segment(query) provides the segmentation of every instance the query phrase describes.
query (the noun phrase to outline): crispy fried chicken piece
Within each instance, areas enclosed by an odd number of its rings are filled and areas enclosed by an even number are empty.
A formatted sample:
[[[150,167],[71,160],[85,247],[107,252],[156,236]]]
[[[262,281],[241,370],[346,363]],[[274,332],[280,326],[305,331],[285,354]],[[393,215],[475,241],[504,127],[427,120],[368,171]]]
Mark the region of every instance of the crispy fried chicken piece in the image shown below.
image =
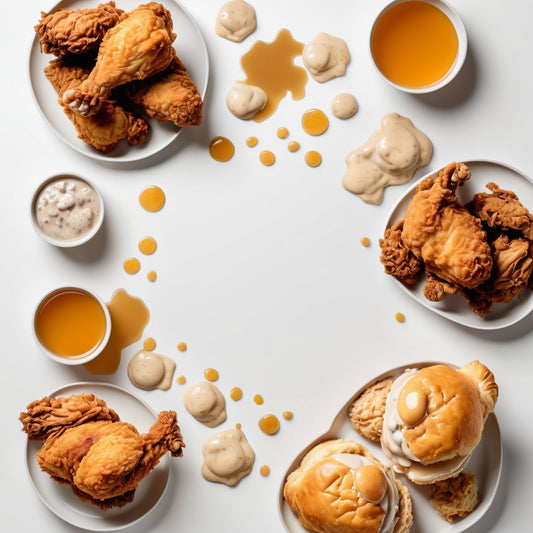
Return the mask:
[[[179,127],[200,125],[202,118],[203,100],[195,84],[191,79],[185,67],[176,55],[167,69],[162,73],[142,81],[134,82],[127,87],[126,93],[137,105],[141,106],[148,115],[158,120],[172,122]]]
[[[109,30],[105,35],[100,46],[95,66],[88,77],[77,87],[66,90],[62,97],[62,102],[78,114],[89,116],[96,114],[113,88],[134,80],[142,80],[163,70],[169,65],[175,54],[172,44],[176,36],[173,32],[173,25],[170,12],[160,4],[152,2],[140,6],[123,16],[121,22]]]
[[[138,483],[154,469],[168,450],[173,457],[181,456],[184,445],[175,411],[163,411],[147,433],[141,435],[132,424],[115,420],[80,421],[75,415],[75,406],[87,404],[87,395],[75,395],[68,398],[59,398],[54,408],[51,404],[44,414],[61,419],[66,408],[72,423],[70,427],[65,424],[61,425],[62,432],[49,434],[37,454],[37,460],[41,469],[49,474],[58,483],[69,483],[76,495],[104,509],[121,506],[132,500]],[[38,413],[35,409],[36,405],[47,405],[46,399],[28,405],[28,413],[21,413],[24,431],[29,426],[25,423],[31,408],[33,423],[38,426]],[[104,408],[105,403],[98,399],[99,408]],[[31,439],[33,433],[28,433]]]
[[[412,286],[416,284],[419,279],[423,266],[417,257],[404,245],[402,240],[403,220],[400,220],[385,230],[384,239],[379,239],[379,244],[381,249],[380,260],[384,267],[386,273],[394,276],[400,281],[408,286]]]
[[[520,202],[517,195],[512,191],[501,189],[496,183],[490,182],[486,186],[492,193],[479,193],[475,194],[472,200],[465,206],[469,211],[473,215],[480,219],[491,228],[495,228],[503,231],[514,230],[519,230],[528,240],[533,240],[533,215]]]
[[[97,49],[107,31],[118,23],[124,11],[115,7],[115,2],[111,2],[99,4],[96,8],[69,10],[62,9],[49,14],[42,12],[40,21],[34,28],[40,40],[41,51],[46,54],[50,53],[60,57],[70,54],[83,54]]]
[[[137,145],[143,143],[149,131],[149,125],[144,119],[136,117],[111,100],[105,100],[96,114],[89,117],[81,116],[67,107],[63,106],[64,111],[75,127],[78,133],[78,137],[98,150],[104,153],[108,153],[113,150],[121,139],[126,139],[130,145]],[[92,68],[76,64],[72,64],[64,59],[54,59],[45,69],[45,74],[60,96],[67,90],[77,86],[89,76]]]
[[[439,172],[437,178],[429,177],[420,183],[413,198],[406,211],[401,237],[403,244],[424,264],[426,269],[443,280],[460,287],[473,288],[485,281],[490,275],[492,267],[492,259],[490,247],[480,221],[469,213],[460,203],[455,194],[457,188],[470,178],[470,172],[464,163],[451,163]]]

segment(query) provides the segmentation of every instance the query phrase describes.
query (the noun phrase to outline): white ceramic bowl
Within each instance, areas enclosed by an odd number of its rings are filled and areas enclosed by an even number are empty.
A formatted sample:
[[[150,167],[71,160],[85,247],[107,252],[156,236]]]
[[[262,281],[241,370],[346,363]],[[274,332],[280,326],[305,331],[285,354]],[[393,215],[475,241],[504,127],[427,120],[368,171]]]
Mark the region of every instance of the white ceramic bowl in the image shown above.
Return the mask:
[[[52,360],[59,363],[67,365],[79,365],[84,364],[94,359],[101,354],[108,342],[110,337],[112,325],[109,309],[103,300],[90,291],[84,288],[69,286],[65,286],[53,290],[49,292],[40,300],[35,309],[33,317],[33,328],[34,337],[41,351]],[[104,314],[105,324],[105,331],[103,336],[98,344],[90,350],[79,355],[67,356],[62,356],[55,353],[48,348],[42,341],[38,334],[36,325],[39,312],[42,310],[43,305],[48,302],[54,295],[70,291],[82,292],[92,297],[98,304]]]
[[[33,196],[30,208],[30,213],[33,226],[38,235],[47,242],[58,247],[73,247],[81,245],[92,239],[99,231],[103,223],[105,210],[104,205],[103,196],[95,185],[87,179],[78,175],[71,173],[59,173],[48,178],[37,188]],[[88,186],[95,192],[99,206],[99,212],[90,230],[77,238],[69,239],[60,239],[49,235],[42,229],[38,223],[36,215],[36,205],[40,195],[47,187],[55,182],[70,178],[78,180]]]
[[[375,66],[380,75],[392,86],[402,91],[417,94],[429,93],[440,89],[451,82],[460,71],[464,63],[466,56],[468,44],[467,34],[464,24],[455,9],[443,0],[417,0],[431,5],[439,9],[446,15],[453,25],[458,38],[458,50],[454,62],[446,74],[440,79],[433,83],[427,85],[414,87],[401,85],[392,81],[381,71],[374,58],[372,47],[372,40],[377,23],[388,10],[395,6],[413,0],[394,0],[385,6],[378,14],[373,24],[370,36],[370,52]]]

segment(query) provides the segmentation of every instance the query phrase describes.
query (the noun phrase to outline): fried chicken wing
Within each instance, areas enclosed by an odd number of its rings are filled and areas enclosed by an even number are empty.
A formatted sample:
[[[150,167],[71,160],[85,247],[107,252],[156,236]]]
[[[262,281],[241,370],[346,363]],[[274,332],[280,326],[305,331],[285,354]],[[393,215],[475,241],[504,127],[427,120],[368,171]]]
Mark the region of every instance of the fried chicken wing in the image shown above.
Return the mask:
[[[401,237],[403,244],[424,264],[427,271],[452,284],[467,288],[472,288],[487,280],[491,273],[492,263],[491,250],[480,220],[469,213],[456,197],[456,189],[470,178],[470,172],[465,164],[453,163],[441,170],[437,178],[429,177],[420,183],[411,202],[406,210]]]
[[[109,100],[105,100],[96,114],[92,116],[83,116],[76,113],[67,107],[63,106],[64,111],[75,127],[78,133],[78,137],[98,150],[104,153],[108,153],[113,150],[121,139],[126,139],[130,145],[137,145],[143,143],[149,131],[149,125],[144,119],[137,117],[114,102]],[[80,64],[73,64],[64,59],[55,59],[45,69],[45,74],[56,90],[60,98],[65,91],[77,86],[90,75],[91,68]]]
[[[172,122],[179,127],[200,125],[202,118],[203,100],[196,86],[183,64],[176,55],[167,69],[160,74],[142,81],[133,82],[127,87],[126,94],[150,116],[158,120]]]
[[[46,399],[31,403],[20,417],[24,430],[32,438],[46,439],[37,453],[39,467],[59,483],[68,483],[77,496],[104,509],[123,506],[132,500],[139,482],[155,468],[165,453],[169,451],[173,457],[181,456],[184,445],[175,411],[163,411],[147,433],[141,435],[133,425],[118,420],[114,415],[109,419],[97,418],[109,411],[104,402],[91,395],[81,394],[66,398]],[[58,427],[57,431],[34,431],[40,427]],[[87,413],[93,413],[92,417],[87,417]]]
[[[115,7],[115,2],[111,2],[99,4],[96,8],[69,10],[61,9],[49,14],[42,12],[40,21],[34,28],[39,37],[41,52],[50,53],[60,57],[70,54],[83,54],[97,49],[102,41],[105,33],[119,22],[124,11]]]
[[[152,2],[140,6],[123,16],[122,20],[106,33],[99,48],[96,64],[88,77],[79,86],[66,90],[62,97],[62,103],[77,113],[86,116],[90,116],[96,114],[104,101],[108,98],[113,88],[134,80],[142,80],[163,70],[169,65],[175,54],[172,44],[176,36],[173,32],[171,13],[160,4]]]

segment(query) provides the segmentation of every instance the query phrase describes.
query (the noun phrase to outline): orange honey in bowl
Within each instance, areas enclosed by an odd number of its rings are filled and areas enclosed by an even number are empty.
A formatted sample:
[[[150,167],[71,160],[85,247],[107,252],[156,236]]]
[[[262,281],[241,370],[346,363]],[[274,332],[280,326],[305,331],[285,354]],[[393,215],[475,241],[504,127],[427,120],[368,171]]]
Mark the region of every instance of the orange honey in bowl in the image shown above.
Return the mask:
[[[38,307],[34,319],[35,332],[39,341],[46,350],[59,357],[72,358],[80,357],[92,353],[101,345],[105,338],[108,326],[105,312],[102,305],[97,298],[88,292],[78,288],[68,287],[54,291],[45,297]]]
[[[459,50],[459,39],[453,23],[447,15],[432,3],[421,0],[409,0],[401,2],[394,3],[378,17],[371,34],[371,52],[377,68],[391,82],[402,87],[416,89],[435,85],[445,78],[454,66]]]

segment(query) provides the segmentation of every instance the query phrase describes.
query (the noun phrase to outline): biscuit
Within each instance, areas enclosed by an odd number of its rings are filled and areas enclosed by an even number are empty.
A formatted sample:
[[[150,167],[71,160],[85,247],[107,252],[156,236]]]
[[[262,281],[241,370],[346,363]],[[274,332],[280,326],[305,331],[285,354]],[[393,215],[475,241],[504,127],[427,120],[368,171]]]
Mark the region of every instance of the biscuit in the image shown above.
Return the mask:
[[[473,473],[462,473],[455,477],[437,482],[429,486],[430,503],[442,518],[450,523],[454,523],[456,519],[465,517],[474,510],[478,502],[478,492],[476,478]]]

